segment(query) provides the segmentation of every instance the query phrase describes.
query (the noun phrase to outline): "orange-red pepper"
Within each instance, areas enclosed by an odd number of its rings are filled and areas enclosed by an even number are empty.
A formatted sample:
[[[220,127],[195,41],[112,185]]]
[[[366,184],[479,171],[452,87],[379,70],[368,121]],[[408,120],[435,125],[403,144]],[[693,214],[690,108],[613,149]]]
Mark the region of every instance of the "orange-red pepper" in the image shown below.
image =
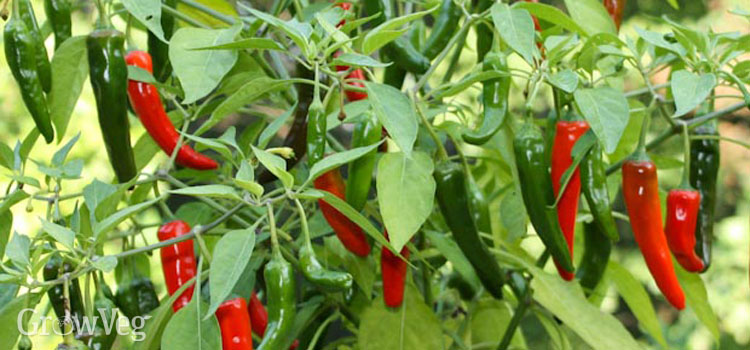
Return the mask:
[[[626,3],[626,0],[604,0],[604,5],[614,22],[618,31],[619,31],[621,25],[625,7]]]
[[[407,270],[407,262],[401,259],[385,246],[383,246],[381,252],[381,269],[385,304],[389,307],[395,308],[400,306],[403,301],[406,278]],[[410,253],[408,247],[404,246],[399,253],[408,260]],[[387,240],[388,238],[387,230],[384,234]]]
[[[318,200],[323,215],[339,239],[347,249],[358,256],[365,257],[370,254],[371,248],[364,233],[360,227],[343,214],[322,199]],[[345,184],[338,169],[334,169],[325,173],[314,180],[314,185],[316,189],[327,191],[345,201]]]
[[[695,233],[701,198],[700,193],[692,189],[676,189],[669,192],[667,199],[667,206],[666,235],[669,246],[676,259],[685,270],[692,272],[701,272],[704,268],[704,263],[697,255],[695,250],[696,240]]]
[[[253,350],[251,321],[244,298],[234,298],[222,303],[215,313],[220,326],[222,339],[222,350]]]
[[[174,244],[160,249],[160,254],[165,281],[169,295],[173,295],[180,287],[197,275],[196,262],[194,250],[193,239]],[[166,241],[186,234],[190,232],[190,227],[185,221],[177,220],[168,223],[160,227],[157,235],[160,241]],[[188,288],[177,298],[172,306],[175,313],[190,302],[194,291],[194,285]]]

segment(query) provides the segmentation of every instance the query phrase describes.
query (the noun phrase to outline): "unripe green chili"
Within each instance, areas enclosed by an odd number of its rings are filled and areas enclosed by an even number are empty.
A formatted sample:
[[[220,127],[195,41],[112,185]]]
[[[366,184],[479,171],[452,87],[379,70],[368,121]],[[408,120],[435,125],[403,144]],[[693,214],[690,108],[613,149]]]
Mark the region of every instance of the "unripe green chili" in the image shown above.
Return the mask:
[[[19,350],[32,350],[33,346],[33,344],[29,336],[27,335],[22,335],[19,341],[17,348]]]
[[[51,143],[54,139],[54,133],[41,80],[37,62],[37,53],[38,47],[31,30],[22,19],[19,13],[19,1],[14,1],[12,15],[4,30],[4,48],[7,62],[15,80],[18,84],[24,104],[34,120],[35,124],[47,143]]]
[[[593,221],[592,223],[584,223],[583,226],[585,249],[578,269],[576,274],[580,281],[580,283],[587,295],[588,295],[594,290],[601,280],[604,274],[608,262],[612,247],[612,243],[609,237],[608,238]]]
[[[288,341],[291,335],[293,328],[296,311],[295,290],[295,283],[293,270],[291,265],[282,256],[280,252],[276,251],[271,259],[266,265],[264,269],[264,276],[266,284],[267,302],[267,307],[269,314],[269,323],[258,350],[277,350],[282,349],[282,345]]]
[[[704,271],[708,269],[711,263],[712,256],[711,252],[712,248],[714,219],[715,213],[718,170],[720,163],[720,154],[719,141],[715,139],[694,139],[690,145],[690,185],[701,193],[700,207],[695,231],[696,241],[695,251],[704,263]],[[715,137],[719,135],[714,123],[708,123],[697,128],[693,131],[693,135]]]
[[[543,137],[540,129],[531,122],[526,122],[514,138],[514,150],[523,200],[531,222],[538,235],[552,256],[562,269],[570,272],[574,271],[568,246],[558,221],[556,211],[553,207],[555,200],[551,178],[548,168],[548,158]]]
[[[493,27],[485,21],[479,21],[475,29],[476,31],[476,40],[477,62],[483,62],[486,54],[489,52],[492,47],[493,41]],[[494,4],[494,0],[479,0],[476,12],[481,13],[489,9]]]
[[[170,76],[172,69],[169,59],[169,45],[161,40],[149,30],[148,33],[148,51],[152,58],[153,64],[153,76],[159,81],[164,82]],[[166,40],[170,40],[174,31],[175,23],[173,16],[162,13],[161,20],[161,26]],[[175,8],[177,3],[177,0],[161,0],[166,5]]]
[[[417,74],[425,73],[430,68],[430,63],[428,59],[418,51],[408,39],[401,37],[387,44],[380,51],[386,54],[390,60],[403,69],[409,72]],[[371,21],[372,25],[376,26],[393,17],[393,10],[389,0],[367,0],[364,2],[365,12],[369,15],[374,15],[380,12],[380,15]]]
[[[317,259],[311,245],[306,245],[299,249],[299,262],[302,274],[307,280],[329,292],[345,291],[351,288],[353,279],[349,273],[325,269]]]
[[[429,59],[432,60],[447,46],[456,30],[462,15],[462,11],[460,7],[455,4],[453,0],[442,0],[440,12],[435,21],[431,33],[422,49],[422,53]]]
[[[582,192],[587,201],[589,208],[594,219],[593,223],[598,226],[598,230],[603,233],[613,241],[619,241],[619,234],[612,213],[613,211],[607,185],[607,179],[605,166],[602,157],[602,150],[601,146],[597,141],[594,145],[583,158],[579,166]]]
[[[484,109],[482,122],[477,129],[466,132],[462,135],[464,140],[469,143],[477,145],[481,145],[487,142],[501,127],[508,111],[508,102],[511,84],[511,78],[509,75],[501,77],[485,80],[483,84],[483,91],[482,100]],[[504,72],[509,73],[505,54],[501,53],[493,52],[486,56],[482,66],[484,71]]]
[[[484,287],[496,298],[502,298],[502,290],[505,275],[495,259],[481,239],[472,215],[470,200],[467,190],[466,176],[460,165],[450,162],[444,162],[436,167],[434,175],[436,182],[436,197],[442,214],[446,223],[451,230],[457,244],[476,271]]]
[[[377,157],[377,150],[372,150],[371,152],[350,163],[349,168],[346,186],[346,200],[354,209],[359,211],[363,209],[367,201],[372,182],[373,173]],[[382,127],[376,117],[372,115],[368,115],[364,120],[356,124],[352,136],[351,148],[365,147],[376,143],[380,141],[382,132]]]
[[[18,2],[18,13],[25,24],[36,48],[35,53],[37,70],[43,90],[47,93],[51,91],[52,77],[51,66],[44,41],[30,0],[14,0],[14,3]]]
[[[149,278],[140,274],[132,264],[126,267],[127,275],[118,284],[118,289],[115,298],[115,303],[125,316],[131,319],[138,316],[144,316],[153,310],[159,307],[160,303],[153,284]]]
[[[83,321],[84,312],[84,308],[82,295],[78,279],[69,280],[68,297],[69,295],[70,314],[73,319],[72,324],[74,328]],[[64,261],[60,255],[55,252],[44,266],[43,275],[45,281],[50,281],[60,279],[64,274],[73,272],[76,268],[68,261]],[[62,320],[65,316],[65,301],[64,284],[57,284],[48,290],[47,295],[58,319]]]
[[[108,155],[118,180],[122,183],[129,181],[137,175],[133,152],[131,145],[127,109],[128,99],[127,90],[128,86],[127,67],[124,57],[124,34],[114,29],[96,29],[86,38],[91,85],[96,100],[99,122]]]
[[[55,40],[55,49],[59,48],[64,41],[70,38],[72,34],[71,5],[69,0],[45,0],[44,3],[45,13],[50,24],[51,25]]]
[[[315,97],[309,109],[307,124],[307,145],[308,165],[311,167],[325,156],[325,153],[327,140],[326,136],[327,132],[327,116],[323,105],[319,97]]]
[[[484,194],[473,179],[468,180],[469,186],[469,190],[471,207],[475,222],[479,231],[487,233],[492,233],[488,201]]]

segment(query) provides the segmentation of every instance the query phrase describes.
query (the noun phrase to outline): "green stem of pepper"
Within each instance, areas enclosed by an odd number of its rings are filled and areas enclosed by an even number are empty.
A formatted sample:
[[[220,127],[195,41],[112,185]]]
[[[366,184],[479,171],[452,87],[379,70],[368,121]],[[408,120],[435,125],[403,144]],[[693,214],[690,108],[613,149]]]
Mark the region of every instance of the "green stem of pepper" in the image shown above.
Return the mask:
[[[64,330],[63,335],[64,333],[63,341],[65,345],[72,345],[75,339],[72,330],[72,315],[70,309],[70,302],[69,283],[70,285],[69,275],[66,273],[63,277],[63,285],[64,307],[65,312],[63,328]]]
[[[518,304],[508,326],[504,332],[502,339],[497,348],[499,350],[507,350],[515,333],[519,326],[521,321],[532,301],[532,289],[529,284],[530,281],[527,278],[524,293],[518,300]]]
[[[682,132],[684,148],[683,172],[680,185],[679,186],[680,189],[691,189],[690,180],[690,161],[691,157],[689,128],[688,124],[684,120],[680,124],[683,132]]]
[[[439,158],[442,160],[448,160],[449,158],[448,154],[442,142],[430,123],[427,119],[422,110],[420,106],[416,103],[416,109],[420,119],[431,137],[436,145],[437,145]]]
[[[282,257],[282,255],[280,250],[280,246],[277,235],[275,218],[273,210],[273,206],[269,203],[267,206],[267,214],[268,222],[270,233],[272,248],[274,256]]]
[[[295,197],[294,200],[300,219],[300,226],[304,236],[306,246],[312,250],[312,246],[307,219],[304,208],[298,198]]]

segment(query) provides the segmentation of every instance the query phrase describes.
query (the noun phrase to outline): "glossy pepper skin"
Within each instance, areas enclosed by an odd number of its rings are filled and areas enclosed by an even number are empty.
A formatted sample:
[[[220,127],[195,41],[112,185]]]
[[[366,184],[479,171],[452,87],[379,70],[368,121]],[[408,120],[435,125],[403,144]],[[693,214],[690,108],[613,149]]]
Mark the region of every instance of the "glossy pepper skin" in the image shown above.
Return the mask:
[[[57,254],[53,254],[44,267],[43,272],[44,281],[51,281],[61,278],[64,274],[73,272],[76,268],[68,261],[64,261],[62,257]],[[77,324],[81,324],[85,314],[82,295],[78,279],[74,279],[69,282],[70,309],[71,317],[74,319],[72,323],[75,329]],[[64,285],[58,284],[48,290],[47,294],[54,311],[60,321],[65,317],[65,308]]]
[[[604,5],[610,15],[616,26],[617,30],[619,30],[622,22],[624,11],[626,4],[626,0],[604,0]]]
[[[44,3],[45,14],[52,28],[55,40],[55,49],[59,48],[61,44],[72,36],[71,5],[69,0],[45,0]]]
[[[17,0],[18,6],[18,13],[25,24],[36,48],[34,52],[36,57],[36,65],[39,78],[44,92],[49,93],[51,90],[52,75],[51,70],[51,66],[40,28],[35,17],[35,13],[30,0]]]
[[[594,224],[598,226],[598,229],[613,241],[619,240],[619,234],[612,214],[613,210],[607,185],[607,179],[605,166],[602,157],[602,150],[601,145],[597,142],[587,153],[582,160],[579,166],[581,183],[581,189],[588,204],[588,206],[594,219]]]
[[[153,75],[158,81],[163,82],[171,75],[172,69],[169,59],[169,45],[161,40],[149,30],[148,32],[148,52],[153,60]],[[161,17],[161,26],[166,40],[170,40],[174,30],[175,24],[174,17],[163,13]],[[161,0],[164,4],[173,8],[176,8],[177,0]]]
[[[439,207],[447,225],[451,229],[454,238],[459,247],[476,271],[481,282],[491,295],[498,299],[502,298],[502,290],[505,275],[495,259],[480,237],[473,218],[465,174],[460,165],[450,162],[445,162],[438,165],[435,170],[434,175],[436,182],[436,196]]]
[[[423,55],[404,37],[400,37],[386,45],[381,50],[397,65],[409,72],[416,74],[423,74],[430,68],[430,61]]]
[[[704,263],[704,271],[710,267],[712,255],[713,230],[716,202],[717,180],[720,161],[720,154],[719,141],[714,139],[699,139],[691,141],[690,147],[691,156],[690,165],[690,185],[701,193],[701,201],[695,233],[696,241],[695,251]],[[719,136],[716,126],[712,124],[706,124],[694,130],[692,134],[702,136]]]
[[[669,247],[678,262],[686,271],[693,272],[700,272],[704,270],[703,262],[695,251],[696,240],[695,237],[695,232],[701,200],[700,192],[691,189],[685,188],[672,190],[668,193],[667,200],[667,214],[665,231]]]
[[[261,343],[258,347],[259,350],[277,350],[282,349],[284,344],[288,341],[293,329],[296,311],[295,288],[294,272],[292,266],[281,256],[280,252],[276,252],[264,268],[264,276],[266,284],[267,301],[269,314],[269,323]]]
[[[580,281],[580,283],[587,295],[590,295],[602,279],[608,263],[612,248],[612,242],[599,228],[599,226],[593,223],[583,223],[583,228],[585,249],[578,268],[576,274]]]
[[[139,316],[144,316],[159,306],[159,300],[152,282],[147,277],[136,274],[120,284],[116,295],[116,304],[126,317],[131,318]]]
[[[95,325],[94,334],[88,339],[87,344],[90,350],[110,350],[117,336],[117,332],[111,330],[108,335],[105,324],[109,324],[110,320],[117,319],[116,306],[114,302],[106,296],[104,292],[101,289],[97,291],[94,300],[94,316],[100,316],[99,320]]]
[[[339,239],[349,251],[359,256],[364,257],[368,256],[371,251],[371,247],[365,235],[360,227],[349,219],[335,208],[320,198],[318,202],[324,217],[331,227]],[[345,199],[345,184],[338,169],[334,169],[325,173],[313,181],[316,189],[327,191],[343,200]]]
[[[380,261],[384,296],[384,301],[387,307],[398,308],[403,302],[408,264],[384,245],[381,250],[381,257]],[[404,246],[400,252],[401,256],[408,261],[410,253],[408,247]],[[388,236],[386,231],[384,234],[387,240]]]
[[[311,167],[320,160],[324,158],[326,148],[327,140],[326,136],[327,132],[327,118],[323,104],[318,97],[315,97],[312,104],[310,105],[307,122],[307,147],[308,165]]]
[[[374,150],[369,153],[361,157],[350,163],[348,170],[348,176],[346,184],[346,201],[356,210],[361,211],[365,206],[371,187],[374,170],[377,158],[377,150]],[[366,119],[354,125],[352,136],[351,149],[369,146],[381,141],[382,127],[376,116],[368,115]]]
[[[559,121],[556,126],[556,131],[552,149],[551,168],[551,173],[553,189],[556,199],[559,194],[562,187],[561,182],[564,174],[573,163],[572,150],[576,142],[588,131],[589,127],[588,123],[581,121]],[[580,170],[576,168],[565,189],[557,206],[558,221],[565,237],[569,249],[571,260],[573,257],[573,249],[576,218],[581,190]],[[559,267],[558,272],[563,279],[569,281],[574,278],[574,274]]]
[[[180,136],[166,113],[157,88],[151,84],[133,80],[129,80],[127,92],[132,106],[148,133],[167,155],[171,155],[177,145]],[[175,161],[180,165],[198,170],[208,170],[215,169],[219,166],[216,161],[195,151],[188,145],[183,143],[177,154]],[[151,57],[146,51],[132,51],[126,57],[127,65],[138,67],[152,73],[153,69]]]
[[[170,246],[161,248],[160,253],[165,282],[169,295],[173,295],[180,287],[196,276],[197,271],[193,240],[191,239],[174,244]],[[176,220],[161,226],[157,234],[160,241],[164,241],[179,237],[189,233],[191,229],[187,223],[180,220]],[[190,302],[194,291],[194,286],[189,287],[177,298],[172,306],[175,313]]]
[[[299,249],[299,263],[302,274],[307,280],[327,291],[333,292],[349,290],[352,287],[353,279],[349,273],[325,269],[317,259],[311,245],[306,245]]]
[[[18,9],[18,2],[14,2],[12,16],[5,26],[4,33],[4,47],[6,59],[13,76],[18,84],[24,104],[31,115],[38,129],[48,144],[54,140],[54,133],[47,105],[47,100],[45,96],[37,65],[37,45],[30,29],[21,18]]]
[[[215,312],[221,330],[222,344],[222,350],[253,350],[251,322],[247,308],[247,304],[243,298],[235,298],[223,302]]]
[[[629,214],[631,227],[636,241],[641,250],[647,265],[658,287],[669,302],[678,310],[682,310],[685,306],[685,296],[677,279],[672,262],[666,237],[662,225],[662,217],[656,165],[643,153],[638,156],[625,161],[622,167],[622,174],[623,180],[622,189],[627,210]]]
[[[465,142],[476,145],[481,145],[487,142],[501,127],[508,112],[509,98],[511,83],[511,78],[509,76],[484,80],[483,85],[482,101],[484,110],[482,121],[476,130],[465,132],[462,136]],[[493,52],[485,56],[483,64],[483,71],[509,72],[505,54]]]
[[[440,11],[436,19],[431,32],[422,50],[422,52],[427,59],[432,60],[447,46],[456,30],[462,15],[461,8],[455,4],[453,0],[442,0]]]
[[[253,332],[260,337],[264,336],[268,323],[268,313],[265,307],[259,299],[256,292],[253,291],[250,298],[248,305],[248,310],[252,328]]]
[[[127,110],[127,67],[124,57],[124,35],[119,31],[112,29],[98,29],[89,34],[86,41],[88,56],[90,79],[96,102],[100,127],[110,161],[119,182],[124,183],[134,178],[137,174],[130,138]]]
[[[548,156],[545,147],[545,142],[539,127],[531,123],[527,123],[519,130],[514,139],[514,151],[523,201],[533,227],[558,266],[568,272],[574,271],[569,249],[561,228],[558,221],[556,213],[553,209],[549,209],[554,203],[555,199],[551,177],[547,169]]]
[[[476,40],[477,62],[483,62],[486,54],[489,52],[492,46],[494,32],[492,26],[484,22],[478,22],[476,29]],[[478,13],[482,13],[490,8],[494,4],[494,0],[479,0],[476,12]]]

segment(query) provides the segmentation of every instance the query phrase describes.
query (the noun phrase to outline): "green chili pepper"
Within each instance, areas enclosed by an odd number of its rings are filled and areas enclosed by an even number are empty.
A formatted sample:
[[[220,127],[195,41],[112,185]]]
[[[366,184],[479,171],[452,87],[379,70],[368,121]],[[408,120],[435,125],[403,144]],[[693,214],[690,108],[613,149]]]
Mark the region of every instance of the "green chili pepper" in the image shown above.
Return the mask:
[[[172,69],[169,59],[169,45],[161,40],[150,31],[148,31],[148,51],[152,58],[153,66],[153,75],[158,81],[163,82],[171,75]],[[175,25],[173,16],[162,13],[161,20],[161,26],[166,40],[171,40]],[[161,0],[164,4],[173,8],[176,8],[177,0]]]
[[[72,324],[75,330],[77,325],[81,324],[84,314],[84,308],[82,295],[78,279],[73,279],[69,281],[70,314],[73,319]],[[45,281],[50,281],[60,279],[64,274],[73,272],[76,268],[68,261],[63,261],[61,255],[54,253],[44,267],[43,274]],[[65,309],[64,284],[57,284],[48,290],[47,295],[58,319],[62,319],[66,316]]]
[[[587,201],[588,205],[598,229],[615,242],[619,240],[619,236],[612,212],[613,212],[608,189],[606,171],[602,157],[602,149],[598,141],[584,157],[579,165],[582,191]]]
[[[430,63],[428,59],[418,51],[410,41],[403,37],[401,37],[387,44],[380,51],[386,54],[395,64],[409,72],[417,74],[425,73],[430,68]],[[380,12],[380,15],[371,21],[372,25],[376,26],[383,23],[388,19],[392,18],[394,14],[390,0],[367,0],[364,2],[365,12],[370,15],[374,15]]]
[[[266,285],[268,316],[269,321],[264,337],[257,350],[280,350],[289,339],[293,329],[296,311],[295,290],[295,283],[293,270],[291,265],[282,257],[280,252],[277,251],[266,265],[264,269],[264,277]]]
[[[19,341],[17,348],[19,350],[32,350],[33,344],[31,340],[28,335],[22,335]]]
[[[307,145],[308,165],[311,167],[320,160],[324,159],[327,141],[326,137],[327,133],[327,116],[323,105],[318,96],[315,96],[312,103],[309,108],[307,123]]]
[[[484,194],[475,181],[469,179],[470,202],[474,219],[478,229],[482,232],[488,233],[492,233],[491,222],[489,211],[489,204]]]
[[[484,108],[483,119],[477,130],[473,130],[466,132],[462,135],[464,140],[469,143],[477,145],[481,145],[487,142],[501,127],[508,111],[508,101],[511,84],[511,78],[509,76],[485,80],[483,84],[483,92],[482,99]],[[494,52],[487,55],[483,63],[483,71],[505,72],[509,73],[505,55],[501,53]]]
[[[502,298],[502,288],[505,281],[505,275],[495,259],[481,239],[477,230],[471,211],[470,199],[467,190],[466,176],[460,165],[450,162],[444,162],[436,167],[434,175],[436,182],[436,197],[442,214],[445,219],[446,223],[453,233],[454,239],[475,270],[485,288],[496,298]]]
[[[574,271],[568,246],[558,221],[556,210],[552,207],[555,201],[551,178],[548,168],[549,157],[547,155],[541,130],[531,122],[526,122],[514,138],[514,150],[523,200],[531,222],[537,233],[551,255],[562,269],[570,272]]]
[[[32,39],[33,44],[36,48],[35,52],[36,60],[35,61],[40,82],[43,89],[47,93],[51,91],[51,83],[52,79],[51,66],[44,41],[42,37],[40,29],[37,22],[33,8],[30,0],[15,0],[18,4],[18,13],[25,24],[27,28],[28,32]]]
[[[690,142],[690,183],[692,187],[699,191],[701,196],[700,207],[695,231],[696,241],[695,251],[703,261],[705,272],[711,264],[711,256],[714,220],[716,201],[717,180],[720,161],[719,139],[697,139]],[[714,123],[707,123],[695,129],[692,134],[698,136],[720,136]]]
[[[37,58],[36,54],[37,46],[31,32],[18,13],[19,4],[14,0],[13,5],[13,13],[4,30],[4,43],[6,59],[14,78],[18,84],[24,104],[34,120],[37,127],[47,143],[51,143],[54,139],[54,134],[46,101],[36,64]]]
[[[87,36],[87,47],[91,84],[96,101],[100,127],[110,161],[119,182],[124,183],[134,178],[137,174],[130,138],[127,110],[128,100],[127,90],[128,76],[127,67],[124,58],[124,46],[125,36],[120,32],[113,29],[97,29]]]
[[[612,241],[599,228],[599,226],[592,222],[583,224],[584,237],[585,241],[585,249],[577,273],[580,283],[587,295],[588,295],[594,290],[601,280],[604,274],[608,262],[612,247]]]
[[[486,54],[490,51],[492,47],[494,31],[491,25],[484,21],[479,21],[475,29],[476,31],[476,40],[477,62],[483,62]],[[490,8],[494,4],[494,0],[479,0],[476,13],[482,13]]]
[[[311,245],[304,245],[299,251],[299,262],[303,276],[309,281],[329,292],[344,291],[352,288],[352,277],[349,273],[330,270],[324,268],[317,259]]]
[[[151,311],[159,307],[159,300],[153,284],[149,278],[140,275],[136,272],[129,276],[123,280],[118,287],[115,303],[123,313],[127,317],[131,319],[138,316],[145,316]]]
[[[361,211],[365,205],[371,188],[373,173],[377,156],[377,150],[374,150],[349,164],[349,172],[346,185],[346,201],[356,210]],[[356,124],[352,136],[351,148],[363,147],[375,144],[380,141],[382,134],[382,127],[376,117],[372,115],[368,115],[366,119]]]
[[[87,342],[88,347],[92,350],[110,350],[117,336],[117,332],[111,331],[107,334],[105,325],[117,319],[116,307],[114,302],[106,296],[106,292],[101,287],[96,293],[94,300],[94,314],[100,317],[98,322],[96,322],[94,332]],[[102,282],[102,286],[110,289]]]
[[[440,12],[432,28],[431,33],[422,49],[422,53],[429,59],[432,60],[447,46],[456,30],[462,15],[462,11],[460,7],[455,4],[453,0],[442,0]]]
[[[392,64],[385,68],[384,72],[383,83],[394,87],[398,89],[402,88],[407,72],[406,70],[395,64]],[[425,27],[423,22],[418,22],[413,24],[409,30],[408,35],[410,41],[414,47],[418,50],[422,49],[422,44]],[[385,62],[393,62],[392,58],[386,56]]]
[[[72,34],[71,7],[69,0],[45,0],[44,3],[45,13],[54,33],[55,41],[55,49],[59,48],[64,41],[70,38]]]

